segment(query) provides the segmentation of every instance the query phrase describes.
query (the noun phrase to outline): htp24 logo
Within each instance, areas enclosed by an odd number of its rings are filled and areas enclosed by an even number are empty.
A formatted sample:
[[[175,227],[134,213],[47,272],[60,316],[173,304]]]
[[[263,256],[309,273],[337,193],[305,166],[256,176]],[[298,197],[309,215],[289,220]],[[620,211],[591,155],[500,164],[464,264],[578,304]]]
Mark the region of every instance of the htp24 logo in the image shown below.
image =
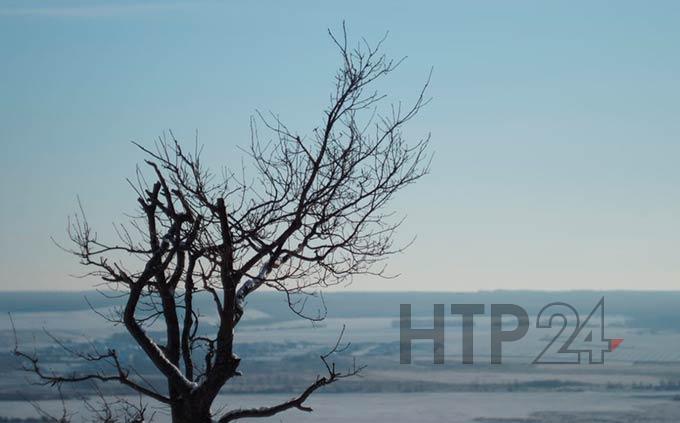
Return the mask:
[[[554,302],[542,307],[536,318],[536,329],[557,329],[557,331],[533,361],[532,364],[578,364],[584,362],[587,354],[589,364],[603,364],[605,353],[614,351],[622,342],[622,338],[609,338],[605,337],[604,298],[603,296],[589,314],[585,320],[581,321],[578,311],[570,304],[563,302]],[[526,335],[530,327],[529,316],[524,308],[515,304],[491,304],[490,357],[492,364],[501,364],[503,344],[518,341]],[[432,329],[412,328],[411,304],[400,304],[400,363],[411,364],[411,348],[413,340],[433,340],[433,364],[444,364],[445,312],[444,304],[434,304],[434,324]],[[451,304],[450,312],[454,315],[462,315],[462,364],[474,364],[474,316],[485,314],[485,304]],[[513,329],[507,330],[503,327],[503,319],[506,315],[514,317],[518,323]]]

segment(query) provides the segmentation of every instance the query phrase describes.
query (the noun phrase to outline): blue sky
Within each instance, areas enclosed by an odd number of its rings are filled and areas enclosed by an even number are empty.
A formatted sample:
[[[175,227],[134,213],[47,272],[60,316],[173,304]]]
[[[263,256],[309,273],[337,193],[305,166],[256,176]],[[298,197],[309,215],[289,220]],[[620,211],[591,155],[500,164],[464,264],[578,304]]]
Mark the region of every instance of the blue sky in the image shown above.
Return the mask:
[[[350,289],[372,290],[585,289],[680,289],[680,165],[680,3],[608,1],[275,2],[41,2],[0,0],[0,289],[85,289],[94,281],[70,278],[79,266],[51,243],[50,236],[63,241],[67,215],[73,211],[79,194],[92,221],[104,236],[136,203],[125,182],[141,158],[129,141],[150,142],[168,128],[189,142],[197,129],[211,164],[237,165],[249,137],[249,118],[256,109],[274,112],[301,134],[318,124],[339,60],[325,30],[347,22],[350,36],[376,40],[389,30],[386,53],[409,58],[381,87],[395,100],[412,100],[433,66],[432,101],[407,130],[413,138],[431,132],[435,156],[431,175],[403,193],[393,207],[409,217],[402,231],[404,240],[417,234],[416,243],[390,267],[403,275],[396,280],[357,279]]]

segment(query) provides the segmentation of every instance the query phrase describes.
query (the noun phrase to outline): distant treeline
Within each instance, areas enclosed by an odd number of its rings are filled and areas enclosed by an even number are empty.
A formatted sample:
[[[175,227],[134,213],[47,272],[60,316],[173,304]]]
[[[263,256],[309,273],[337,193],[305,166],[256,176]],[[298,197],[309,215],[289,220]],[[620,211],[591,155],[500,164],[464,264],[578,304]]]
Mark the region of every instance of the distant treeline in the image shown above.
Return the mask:
[[[475,303],[488,305],[496,303],[509,303],[521,305],[533,316],[547,304],[553,302],[568,302],[583,314],[589,313],[601,297],[605,297],[606,312],[608,316],[623,315],[627,320],[627,326],[661,330],[680,330],[680,291],[504,291],[500,290],[469,293],[435,292],[332,292],[320,297],[312,298],[306,302],[306,314],[313,314],[326,311],[329,318],[379,317],[399,319],[399,304],[411,304],[414,317],[431,318],[433,304],[466,304]],[[80,292],[4,292],[0,294],[0,312],[7,313],[85,310],[91,306],[97,308],[120,305],[124,299],[107,297],[96,291]],[[267,291],[249,297],[248,307],[266,313],[267,318],[257,319],[258,324],[299,318],[288,308],[284,295]],[[208,312],[213,309],[210,297],[199,295],[198,307]],[[247,318],[244,323],[249,323]]]

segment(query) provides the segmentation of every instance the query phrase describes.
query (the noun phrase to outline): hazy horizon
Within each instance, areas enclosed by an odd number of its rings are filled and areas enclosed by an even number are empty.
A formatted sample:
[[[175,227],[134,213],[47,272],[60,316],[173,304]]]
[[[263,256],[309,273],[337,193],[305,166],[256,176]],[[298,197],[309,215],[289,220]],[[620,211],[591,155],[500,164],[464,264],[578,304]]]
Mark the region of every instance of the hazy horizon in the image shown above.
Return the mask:
[[[405,289],[401,290],[397,289],[385,290],[368,290],[337,287],[329,287],[323,291],[334,293],[373,293],[377,294],[392,293],[402,294],[407,293],[422,293],[465,294],[505,292],[525,292],[548,293],[576,293],[583,292],[587,293],[608,292],[620,292],[633,293],[637,292],[662,293],[666,292],[673,293],[680,293],[680,289],[656,289],[652,288],[648,289],[643,288],[623,289],[599,289],[595,288],[591,289],[584,289],[580,288],[572,289],[540,289],[510,288],[466,290],[451,290],[423,289],[413,290]],[[115,291],[104,289],[99,290],[93,287],[80,289],[8,289],[0,288],[0,292],[9,293],[83,293],[90,292],[94,293],[105,292],[115,292]],[[264,288],[258,291],[275,293],[276,290],[269,288]]]

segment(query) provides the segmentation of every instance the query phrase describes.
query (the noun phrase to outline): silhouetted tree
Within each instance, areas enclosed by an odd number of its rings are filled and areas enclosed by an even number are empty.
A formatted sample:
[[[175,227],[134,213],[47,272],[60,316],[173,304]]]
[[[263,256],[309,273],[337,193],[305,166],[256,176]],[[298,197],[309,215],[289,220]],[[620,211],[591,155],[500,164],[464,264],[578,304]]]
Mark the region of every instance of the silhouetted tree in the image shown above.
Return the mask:
[[[149,174],[138,169],[136,181],[130,181],[138,196],[140,215],[118,228],[119,241],[111,244],[98,239],[81,210],[69,224],[69,234],[76,248],[69,249],[89,271],[125,297],[125,305],[112,320],[122,323],[167,382],[167,389],[156,389],[127,368],[116,351],[72,352],[88,362],[108,363],[114,371],[83,374],[56,374],[42,367],[37,356],[15,350],[44,383],[56,384],[87,381],[117,382],[170,407],[173,423],[228,422],[242,418],[271,416],[288,409],[311,410],[304,402],[318,389],[361,371],[361,366],[339,371],[329,356],[342,348],[340,341],[322,359],[326,371],[297,396],[276,406],[233,410],[214,415],[210,407],[223,386],[239,373],[240,358],[234,354],[234,330],[243,316],[246,298],[264,286],[278,290],[288,299],[290,308],[304,318],[321,319],[324,315],[308,316],[295,298],[312,290],[340,283],[357,274],[383,275],[383,260],[402,249],[393,244],[393,235],[400,224],[385,207],[399,190],[423,177],[430,163],[426,151],[429,137],[408,144],[402,136],[402,128],[425,104],[424,94],[427,82],[411,107],[392,104],[383,115],[377,107],[385,97],[371,88],[374,82],[388,75],[399,64],[380,53],[382,41],[373,47],[364,41],[351,48],[343,27],[342,38],[331,35],[343,61],[335,77],[335,87],[320,125],[307,136],[298,135],[276,117],[259,115],[252,123],[252,141],[247,155],[255,174],[248,177],[232,172],[216,175],[202,164],[199,146],[187,152],[173,136],[162,137],[152,149],[136,144],[146,155]],[[198,330],[200,319],[194,308],[194,297],[199,293],[211,295],[220,321],[210,337]],[[165,339],[153,339],[146,329],[156,319],[164,324]],[[274,135],[268,143],[260,142],[255,126],[257,120]]]

